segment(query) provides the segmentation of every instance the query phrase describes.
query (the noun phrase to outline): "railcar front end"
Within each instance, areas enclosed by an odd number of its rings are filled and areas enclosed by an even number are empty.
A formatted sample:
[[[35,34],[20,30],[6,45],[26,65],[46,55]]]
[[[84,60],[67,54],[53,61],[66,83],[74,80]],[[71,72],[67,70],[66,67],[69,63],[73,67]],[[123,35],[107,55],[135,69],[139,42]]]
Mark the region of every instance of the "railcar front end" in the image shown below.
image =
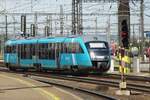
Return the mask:
[[[110,58],[111,60],[110,56],[110,52],[109,47],[107,42],[103,41],[88,41],[90,42],[86,42],[85,44],[87,48],[91,58],[92,64],[94,69],[99,70],[101,72],[105,72],[109,70],[110,66],[110,60],[111,62]]]

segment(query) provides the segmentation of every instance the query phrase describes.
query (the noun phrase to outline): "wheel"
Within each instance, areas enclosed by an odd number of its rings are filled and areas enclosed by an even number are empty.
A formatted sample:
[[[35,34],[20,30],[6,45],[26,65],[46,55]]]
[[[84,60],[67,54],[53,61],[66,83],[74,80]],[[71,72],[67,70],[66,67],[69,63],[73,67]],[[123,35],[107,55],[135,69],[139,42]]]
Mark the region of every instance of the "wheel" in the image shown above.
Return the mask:
[[[41,65],[39,64],[37,64],[36,69],[36,71],[41,72],[42,70]]]
[[[23,72],[27,72],[28,70],[28,68],[23,68],[22,70]]]
[[[107,72],[110,68],[110,63],[102,63],[102,65],[100,67],[102,72]]]
[[[46,69],[42,69],[42,72],[46,72],[45,73],[49,71]]]
[[[12,71],[16,71],[16,68],[14,67],[8,66],[9,70]]]
[[[71,66],[71,71],[74,72],[78,72],[79,70],[78,66]]]

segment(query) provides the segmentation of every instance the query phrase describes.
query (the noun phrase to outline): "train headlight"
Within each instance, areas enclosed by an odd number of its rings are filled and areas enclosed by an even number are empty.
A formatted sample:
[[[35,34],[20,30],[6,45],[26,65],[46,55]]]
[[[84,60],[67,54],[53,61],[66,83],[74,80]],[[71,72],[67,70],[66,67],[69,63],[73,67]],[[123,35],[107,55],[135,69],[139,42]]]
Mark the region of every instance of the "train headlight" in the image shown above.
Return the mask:
[[[94,52],[90,52],[90,54],[91,58],[95,58],[95,53]]]

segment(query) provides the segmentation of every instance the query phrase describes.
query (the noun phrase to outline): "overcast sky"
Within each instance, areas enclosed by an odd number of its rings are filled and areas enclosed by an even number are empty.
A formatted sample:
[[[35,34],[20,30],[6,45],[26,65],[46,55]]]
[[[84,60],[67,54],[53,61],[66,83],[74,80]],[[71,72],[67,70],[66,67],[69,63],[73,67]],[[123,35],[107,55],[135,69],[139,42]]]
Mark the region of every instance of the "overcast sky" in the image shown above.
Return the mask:
[[[7,12],[25,12],[23,13],[32,12],[47,12],[56,13],[60,13],[60,5],[62,5],[64,10],[64,13],[68,13],[71,12],[71,0],[0,0],[0,11],[3,11],[5,8]],[[86,16],[82,17],[86,20],[83,23],[84,27],[96,27],[96,24],[95,21],[97,17],[97,26],[101,28],[100,32],[106,31],[106,30],[102,28],[107,28],[109,16],[93,16],[92,13],[98,13],[102,14],[109,13],[109,14],[118,12],[117,11],[117,3],[105,3],[102,2],[98,3],[84,3],[83,6],[83,13],[88,13],[92,15],[90,16]],[[110,16],[111,32],[113,34],[117,34],[117,16]],[[130,3],[131,13],[132,14],[139,13],[140,7],[139,2],[132,2],[134,3]],[[150,2],[149,0],[145,0],[145,15],[150,15],[149,12],[150,12],[150,8],[149,6]],[[140,21],[140,17],[138,16],[131,16],[131,22],[132,24],[141,22]],[[64,27],[71,27],[71,21],[65,21],[64,23]],[[145,24],[150,24],[150,17],[146,16],[144,17],[145,21]],[[135,32],[139,33],[139,27],[137,24],[135,27]],[[45,15],[44,17],[40,17],[39,16],[38,21],[43,20],[45,20]],[[149,26],[145,26],[145,30],[147,31],[149,30],[150,32],[150,28]],[[29,17],[26,19],[33,21],[33,16]],[[15,15],[15,20],[19,21],[21,19],[16,16]],[[12,21],[12,17],[8,18],[8,21]],[[58,17],[57,15],[55,19],[59,19],[59,15]],[[0,20],[0,22],[4,22],[4,20]],[[5,31],[2,29],[0,29],[0,31]],[[132,29],[132,25],[131,27],[131,31],[133,31]],[[42,26],[41,24],[41,27],[44,27],[44,25]],[[59,24],[59,21],[56,22]],[[91,32],[95,32],[94,30]],[[86,30],[83,31],[87,32]],[[53,26],[55,26],[54,24]]]

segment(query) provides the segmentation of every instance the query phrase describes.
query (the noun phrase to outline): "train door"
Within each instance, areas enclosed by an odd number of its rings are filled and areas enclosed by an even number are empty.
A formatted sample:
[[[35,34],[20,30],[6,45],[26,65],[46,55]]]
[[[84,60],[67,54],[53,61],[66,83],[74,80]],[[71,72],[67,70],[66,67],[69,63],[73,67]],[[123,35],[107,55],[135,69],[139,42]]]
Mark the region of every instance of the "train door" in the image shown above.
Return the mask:
[[[60,63],[61,51],[61,44],[59,43],[55,43],[55,55],[56,65],[59,70],[60,67]]]
[[[37,49],[38,47],[37,48],[37,44],[30,44],[30,47],[32,59],[33,63],[32,61],[33,65],[36,64],[37,64],[37,59],[38,55],[36,47]]]
[[[18,44],[16,48],[17,48],[17,63],[19,66],[20,62],[21,52],[21,45]]]

